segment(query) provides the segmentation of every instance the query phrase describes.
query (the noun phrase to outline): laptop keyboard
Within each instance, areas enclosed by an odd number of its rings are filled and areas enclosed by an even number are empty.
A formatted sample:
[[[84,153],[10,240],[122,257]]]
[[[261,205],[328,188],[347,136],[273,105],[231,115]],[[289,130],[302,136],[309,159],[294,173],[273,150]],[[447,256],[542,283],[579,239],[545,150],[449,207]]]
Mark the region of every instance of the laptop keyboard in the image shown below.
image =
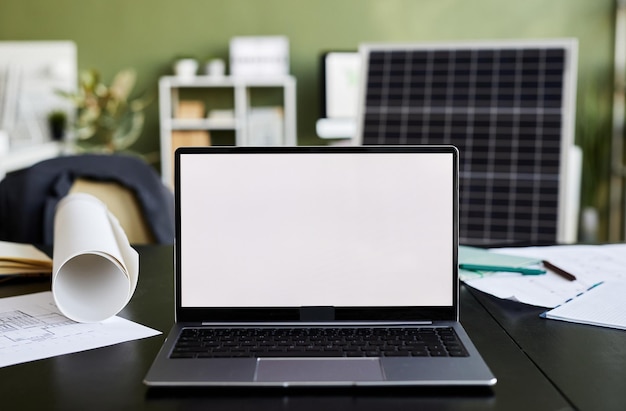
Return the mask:
[[[292,357],[377,357],[386,356],[447,357],[466,357],[468,353],[452,328],[446,327],[404,328],[314,328],[256,328],[252,327],[232,328],[210,328],[201,327],[183,329],[169,358]]]

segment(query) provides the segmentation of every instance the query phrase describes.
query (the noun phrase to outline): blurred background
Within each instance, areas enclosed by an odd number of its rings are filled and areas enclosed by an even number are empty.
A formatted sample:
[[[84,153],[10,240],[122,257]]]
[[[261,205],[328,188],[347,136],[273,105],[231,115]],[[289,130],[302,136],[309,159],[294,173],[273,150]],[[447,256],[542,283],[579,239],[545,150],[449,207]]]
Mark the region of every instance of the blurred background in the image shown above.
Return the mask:
[[[184,56],[192,56],[202,64],[211,59],[222,59],[228,64],[230,39],[237,36],[286,36],[289,41],[289,71],[297,81],[297,144],[302,145],[328,144],[328,140],[318,138],[315,125],[320,115],[320,55],[329,50],[357,50],[359,44],[366,42],[412,42],[511,39],[576,38],[579,44],[575,141],[583,150],[581,209],[594,208],[599,219],[596,241],[621,241],[623,236],[621,227],[611,233],[611,227],[621,226],[621,215],[611,217],[609,204],[611,177],[611,138],[614,131],[614,93],[621,90],[614,79],[623,73],[616,72],[616,18],[619,2],[612,0],[529,0],[518,2],[495,0],[211,0],[54,0],[22,0],[0,2],[0,41],[70,40],[76,44],[77,71],[96,69],[104,83],[111,83],[120,71],[130,68],[137,74],[131,96],[152,99],[145,107],[144,125],[132,149],[143,154],[160,151],[158,83],[162,76],[171,75],[174,61]],[[613,174],[621,178],[621,168]],[[153,165],[160,168],[158,156]]]

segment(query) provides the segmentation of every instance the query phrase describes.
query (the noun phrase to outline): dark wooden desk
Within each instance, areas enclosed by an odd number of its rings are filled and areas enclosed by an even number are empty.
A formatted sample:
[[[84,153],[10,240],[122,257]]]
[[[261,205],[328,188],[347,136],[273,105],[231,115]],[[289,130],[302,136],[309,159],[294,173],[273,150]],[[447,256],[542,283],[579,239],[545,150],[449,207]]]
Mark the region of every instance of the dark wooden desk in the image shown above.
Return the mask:
[[[551,320],[542,320],[537,317],[546,309],[539,308],[502,300],[476,291],[472,291],[479,302],[492,314],[494,318],[547,377],[579,410],[626,410],[626,331],[583,325]]]
[[[461,321],[500,382],[491,390],[443,389],[312,389],[306,390],[178,389],[148,389],[141,382],[163,340],[165,335],[8,367],[0,368],[0,395],[2,409],[91,409],[160,409],[262,410],[267,409],[321,410],[329,409],[402,410],[430,409],[461,410],[514,410],[615,409],[626,404],[625,376],[626,370],[626,333],[540,320],[534,308],[500,302],[461,287]],[[173,320],[173,301],[172,248],[159,246],[138,247],[141,258],[141,269],[138,287],[130,303],[119,315],[164,332],[168,332]],[[11,283],[0,285],[0,297],[51,289],[47,281],[25,283]],[[594,367],[590,366],[596,358],[607,358],[608,353],[584,350],[588,342],[600,343],[599,350],[612,348],[612,353],[618,355],[613,364],[607,360]],[[547,341],[555,335],[558,341]],[[602,343],[608,334],[610,341]]]

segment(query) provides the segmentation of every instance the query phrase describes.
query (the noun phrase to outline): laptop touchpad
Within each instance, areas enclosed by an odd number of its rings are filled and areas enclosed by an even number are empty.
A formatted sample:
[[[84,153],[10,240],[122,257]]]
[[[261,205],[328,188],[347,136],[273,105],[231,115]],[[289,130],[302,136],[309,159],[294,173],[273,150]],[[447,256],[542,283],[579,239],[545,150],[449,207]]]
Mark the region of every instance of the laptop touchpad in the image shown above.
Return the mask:
[[[260,358],[257,362],[255,381],[262,382],[311,382],[356,381],[380,381],[384,379],[380,362],[378,358],[346,358],[336,359],[302,358],[298,359],[276,358]]]

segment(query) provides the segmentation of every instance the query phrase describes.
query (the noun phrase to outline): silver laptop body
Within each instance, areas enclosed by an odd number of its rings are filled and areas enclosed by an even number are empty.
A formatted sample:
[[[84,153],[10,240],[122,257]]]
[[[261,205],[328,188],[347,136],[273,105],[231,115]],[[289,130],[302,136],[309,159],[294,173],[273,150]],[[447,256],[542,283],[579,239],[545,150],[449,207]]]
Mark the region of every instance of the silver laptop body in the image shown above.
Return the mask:
[[[144,380],[148,386],[325,386],[494,385],[496,380],[459,323],[457,258],[458,238],[458,152],[453,146],[355,146],[351,147],[290,147],[268,148],[234,147],[180,148],[175,154],[176,200],[175,291],[176,321]],[[453,351],[430,345],[427,357],[398,350],[394,352],[337,354],[335,341],[326,344],[327,353],[290,352],[287,346],[270,354],[239,355],[226,352],[184,359],[188,347],[177,341],[182,331],[219,333],[233,329],[260,330],[264,340],[272,333],[306,333],[315,337],[331,332],[359,333],[374,330],[384,341],[370,344],[385,348],[395,332],[454,333],[460,342]]]

